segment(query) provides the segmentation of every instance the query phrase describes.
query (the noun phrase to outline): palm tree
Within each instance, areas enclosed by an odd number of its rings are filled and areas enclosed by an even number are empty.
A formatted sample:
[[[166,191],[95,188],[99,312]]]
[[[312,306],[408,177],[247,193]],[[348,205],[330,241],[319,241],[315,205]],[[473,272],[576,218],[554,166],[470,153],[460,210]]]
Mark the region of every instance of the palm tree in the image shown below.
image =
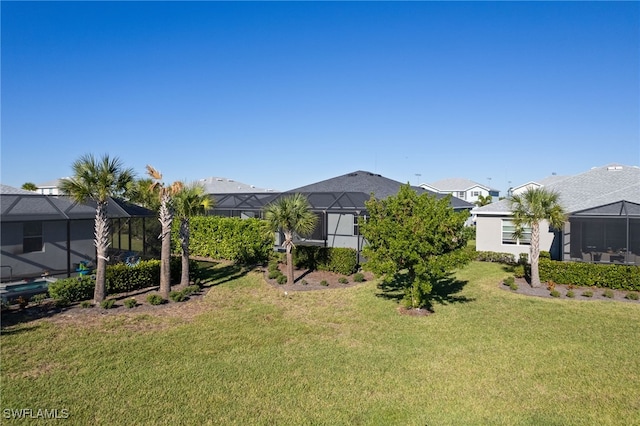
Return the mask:
[[[272,231],[281,231],[284,235],[285,239],[283,243],[286,252],[287,270],[287,283],[292,285],[294,281],[293,272],[292,248],[294,247],[293,238],[294,234],[305,236],[311,234],[315,228],[317,217],[310,209],[308,201],[304,195],[297,193],[295,195],[280,198],[273,203],[265,207],[265,217]]]
[[[159,215],[159,219],[161,226],[161,233],[159,237],[161,240],[161,256],[160,283],[159,292],[163,298],[168,299],[171,286],[170,264],[171,252],[171,227],[174,215],[173,198],[183,187],[182,182],[177,181],[166,187],[162,181],[162,174],[151,166],[147,164],[146,168],[149,175],[153,180],[150,189],[152,192],[157,191],[160,200]]]
[[[189,286],[189,252],[190,230],[190,218],[199,214],[206,212],[213,204],[212,199],[206,194],[203,186],[196,184],[185,186],[174,198],[175,216],[180,219],[179,237],[182,255],[182,259],[181,280],[180,285]]]
[[[481,193],[478,197],[477,201],[474,204],[479,207],[485,206],[491,203],[492,203],[492,197],[491,195],[483,196]]]
[[[76,201],[82,203],[89,199],[96,202],[95,233],[95,241],[97,259],[96,264],[96,281],[94,293],[94,302],[99,303],[103,301],[106,295],[106,276],[107,252],[110,238],[109,225],[107,214],[107,206],[110,198],[122,194],[134,177],[133,169],[124,169],[121,161],[117,158],[111,158],[106,154],[98,160],[89,154],[81,157],[73,163],[72,168],[74,176],[60,181],[60,189],[62,193],[68,195]]]
[[[141,179],[137,179],[131,182],[124,195],[130,202],[154,211],[160,210],[160,201],[158,192],[149,189],[154,187],[154,181],[150,178],[143,178]]]
[[[540,282],[538,265],[540,250],[540,222],[546,220],[553,229],[560,229],[566,220],[566,215],[563,208],[558,202],[559,194],[541,187],[537,188],[530,188],[521,194],[514,195],[509,199],[513,216],[513,223],[515,227],[514,238],[522,238],[525,228],[531,228],[530,256],[531,272],[531,283],[532,287],[540,287]]]

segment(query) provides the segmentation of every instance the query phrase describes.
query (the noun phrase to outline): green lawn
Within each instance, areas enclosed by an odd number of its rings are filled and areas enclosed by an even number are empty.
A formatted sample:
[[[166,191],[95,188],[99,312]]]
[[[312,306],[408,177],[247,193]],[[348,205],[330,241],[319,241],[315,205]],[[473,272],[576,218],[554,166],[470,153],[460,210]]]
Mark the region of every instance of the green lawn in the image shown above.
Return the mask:
[[[4,418],[7,409],[67,409],[71,415],[65,424],[165,424],[169,425],[230,424],[299,425],[305,424],[444,425],[530,424],[535,425],[640,425],[640,305],[627,303],[530,298],[499,289],[497,284],[506,274],[499,265],[474,262],[456,275],[464,287],[435,305],[435,314],[428,316],[399,315],[396,301],[381,296],[374,282],[343,289],[287,294],[266,284],[255,271],[230,280],[218,276],[219,285],[212,286],[198,315],[184,318],[143,314],[125,318],[106,316],[93,324],[77,325],[36,321],[4,329],[1,338],[1,406]]]

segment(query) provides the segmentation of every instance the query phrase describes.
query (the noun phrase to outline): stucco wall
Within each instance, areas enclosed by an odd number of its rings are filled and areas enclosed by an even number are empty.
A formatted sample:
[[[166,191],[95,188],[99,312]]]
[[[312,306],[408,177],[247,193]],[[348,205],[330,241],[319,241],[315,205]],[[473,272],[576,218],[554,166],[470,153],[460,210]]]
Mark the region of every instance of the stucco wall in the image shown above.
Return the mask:
[[[530,253],[530,245],[502,244],[502,220],[509,218],[505,216],[493,216],[479,215],[476,219],[476,251],[490,251],[508,253],[513,253],[517,260],[520,253]],[[548,222],[544,221],[540,223],[540,251],[551,251],[555,236],[554,232],[549,232],[549,227]]]

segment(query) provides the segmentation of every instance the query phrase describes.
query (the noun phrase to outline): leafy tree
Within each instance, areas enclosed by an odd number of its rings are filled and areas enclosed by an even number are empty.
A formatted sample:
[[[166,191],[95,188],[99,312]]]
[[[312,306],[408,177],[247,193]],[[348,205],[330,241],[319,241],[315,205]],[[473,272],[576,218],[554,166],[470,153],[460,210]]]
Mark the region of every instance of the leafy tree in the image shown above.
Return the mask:
[[[82,203],[89,199],[96,202],[95,235],[95,243],[97,255],[96,278],[94,297],[94,302],[99,303],[103,301],[106,295],[106,275],[107,253],[109,242],[109,221],[107,215],[107,207],[110,198],[121,195],[126,189],[128,184],[133,180],[134,176],[132,169],[125,169],[118,158],[110,158],[107,154],[96,160],[93,155],[89,154],[81,157],[73,163],[72,168],[74,176],[66,179],[62,179],[60,185],[61,192],[68,195],[76,201]]]
[[[161,248],[161,267],[159,292],[164,299],[168,299],[171,286],[170,264],[171,252],[171,226],[174,215],[173,197],[181,191],[183,187],[182,183],[177,181],[167,187],[162,181],[162,174],[151,166],[147,165],[147,173],[154,180],[150,190],[157,193],[159,197],[159,219],[161,226],[161,233],[159,237],[162,243]]]
[[[190,218],[199,214],[204,213],[212,207],[213,201],[205,192],[204,186],[196,184],[182,187],[182,190],[175,195],[174,200],[175,216],[180,219],[179,237],[182,255],[181,264],[182,264],[181,279],[181,285],[189,286],[189,253],[190,231]]]
[[[367,260],[363,267],[384,278],[385,283],[401,286],[405,292],[404,301],[410,308],[421,308],[427,306],[430,300],[430,294],[434,284],[448,276],[452,270],[468,261],[468,257],[465,253],[466,240],[463,228],[469,212],[455,212],[450,206],[450,196],[439,199],[427,193],[419,195],[408,185],[403,185],[397,195],[379,201],[373,197],[365,203],[369,216],[366,220],[360,220],[360,229],[367,243],[363,249],[363,255]]]
[[[553,191],[548,190],[542,187],[530,188],[526,191],[520,194],[514,195],[509,199],[513,216],[513,222],[515,229],[514,238],[522,238],[526,227],[531,229],[530,255],[531,273],[531,283],[532,287],[539,287],[541,284],[539,276],[540,234],[540,222],[545,220],[555,229],[560,229],[566,220],[566,215],[563,208],[558,202],[559,194]]]
[[[473,204],[476,204],[476,206],[481,207],[489,204],[492,203],[492,196],[490,195],[484,196],[481,194],[479,195],[478,196],[478,200]]]
[[[25,182],[21,187],[21,189],[29,191],[35,191],[38,189],[36,185],[34,183],[30,182]]]
[[[131,202],[154,211],[158,211],[160,207],[160,198],[157,187],[154,183],[153,179],[147,178],[140,179],[137,179],[131,182],[125,193],[125,197]]]
[[[296,193],[290,196],[278,198],[275,202],[265,207],[265,217],[272,231],[281,231],[284,235],[284,240],[283,245],[286,251],[287,269],[287,284],[293,284],[294,280],[293,268],[292,249],[294,247],[293,238],[294,234],[305,236],[311,234],[315,228],[317,219],[316,215],[312,211],[307,199],[304,195]]]

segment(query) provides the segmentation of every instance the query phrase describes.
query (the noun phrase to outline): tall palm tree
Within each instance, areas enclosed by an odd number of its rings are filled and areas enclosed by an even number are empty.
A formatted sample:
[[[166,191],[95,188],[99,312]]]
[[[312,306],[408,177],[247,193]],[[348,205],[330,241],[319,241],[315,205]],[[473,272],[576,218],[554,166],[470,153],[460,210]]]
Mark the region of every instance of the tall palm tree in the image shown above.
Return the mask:
[[[212,207],[213,203],[212,199],[206,194],[204,186],[197,184],[182,187],[182,190],[175,195],[174,200],[175,216],[180,219],[179,238],[181,247],[182,259],[181,280],[180,284],[185,286],[189,285],[189,252],[190,230],[190,218],[199,214],[204,213]]]
[[[183,187],[182,182],[177,181],[167,187],[162,181],[162,174],[151,166],[147,165],[146,167],[148,175],[153,179],[150,189],[153,192],[157,191],[160,200],[159,215],[159,219],[161,226],[161,233],[159,237],[161,240],[161,256],[160,283],[159,292],[163,298],[168,299],[171,286],[170,264],[171,252],[171,227],[174,215],[173,197],[180,192]]]
[[[540,250],[540,222],[546,220],[553,229],[560,229],[566,220],[566,215],[563,208],[559,203],[559,194],[541,187],[537,188],[530,188],[521,194],[514,195],[509,199],[513,216],[513,223],[515,227],[514,238],[522,238],[525,228],[531,228],[530,256],[531,272],[531,283],[532,287],[538,287],[541,285],[538,266]]]
[[[297,193],[291,196],[282,197],[265,207],[265,217],[272,231],[281,231],[284,235],[284,240],[283,245],[286,251],[287,269],[287,284],[294,284],[293,268],[292,249],[294,246],[293,239],[294,233],[303,236],[311,234],[315,228],[317,217],[311,210],[308,201],[304,195]]]
[[[94,293],[94,302],[99,303],[103,301],[106,295],[106,276],[107,252],[109,244],[109,221],[107,215],[107,206],[110,198],[121,194],[126,190],[127,186],[134,178],[134,173],[132,169],[125,169],[118,158],[111,158],[105,154],[99,160],[90,154],[82,156],[72,164],[72,168],[74,176],[60,181],[60,189],[62,193],[68,195],[77,202],[84,202],[89,199],[96,202],[95,233],[95,242],[97,258],[96,265],[96,281]]]
[[[483,196],[481,193],[478,197],[477,201],[474,202],[475,205],[479,207],[485,206],[491,203],[492,203],[492,197],[491,195]]]

